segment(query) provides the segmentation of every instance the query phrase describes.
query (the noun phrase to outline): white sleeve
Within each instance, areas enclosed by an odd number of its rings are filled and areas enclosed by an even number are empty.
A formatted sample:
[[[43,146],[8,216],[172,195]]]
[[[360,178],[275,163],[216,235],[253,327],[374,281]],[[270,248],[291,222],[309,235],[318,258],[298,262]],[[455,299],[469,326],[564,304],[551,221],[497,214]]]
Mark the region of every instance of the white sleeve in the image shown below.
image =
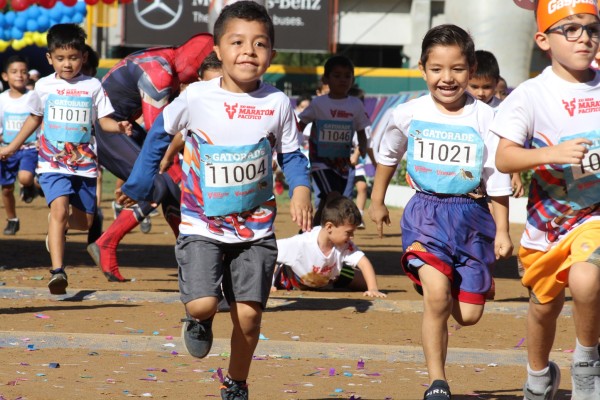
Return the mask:
[[[491,118],[486,123],[482,124],[481,131],[483,135],[484,145],[484,163],[482,177],[485,184],[486,193],[491,196],[503,196],[512,194],[512,189],[509,174],[502,173],[496,169],[495,157],[500,137],[491,132],[488,128],[491,122]]]
[[[174,135],[181,131],[187,132],[190,118],[189,108],[187,98],[188,90],[184,91],[168,105],[163,109],[164,129],[169,134]],[[185,133],[182,133],[185,137]]]
[[[293,152],[299,149],[299,143],[302,142],[296,121],[296,118],[291,105],[291,102],[286,98],[287,101],[282,101],[280,118],[281,128],[280,132],[278,132],[279,139],[277,143],[276,150],[279,153],[288,153]]]
[[[405,131],[409,125],[405,121],[409,120],[408,116],[404,115],[403,108],[400,106],[389,114],[387,124],[381,136],[381,140],[378,151],[377,162],[383,165],[392,166],[399,163],[407,150],[408,140]]]
[[[34,90],[32,94],[28,97],[27,102],[27,109],[28,107],[30,113],[35,115],[38,116],[43,116],[44,112],[44,111],[40,95],[37,90]]]
[[[523,145],[527,142],[531,132],[533,132],[534,113],[532,101],[527,94],[527,89],[523,85],[516,88],[500,105],[497,110],[495,118],[490,127],[490,131],[494,134],[512,141],[521,145]]]

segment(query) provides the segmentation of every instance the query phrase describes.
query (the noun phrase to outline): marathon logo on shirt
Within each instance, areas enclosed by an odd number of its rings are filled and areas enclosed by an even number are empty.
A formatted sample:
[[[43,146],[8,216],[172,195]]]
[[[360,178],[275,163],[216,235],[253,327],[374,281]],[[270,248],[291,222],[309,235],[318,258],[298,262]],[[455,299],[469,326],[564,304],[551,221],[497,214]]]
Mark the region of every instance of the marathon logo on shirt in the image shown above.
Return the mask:
[[[229,117],[229,119],[233,119],[237,116],[238,119],[252,119],[259,120],[266,116],[269,117],[274,116],[276,110],[272,109],[260,109],[253,105],[239,105],[238,103],[230,104],[224,103],[225,110]]]
[[[600,112],[600,100],[593,98],[583,98],[577,99],[573,98],[570,100],[562,100],[564,108],[569,114],[572,118],[576,114],[582,114]]]
[[[331,117],[333,118],[352,119],[353,117],[353,113],[348,112],[344,110],[338,110],[332,109],[331,111],[330,109]]]
[[[78,97],[85,96],[90,96],[90,92],[76,89],[58,89],[56,94],[63,96],[74,96]]]

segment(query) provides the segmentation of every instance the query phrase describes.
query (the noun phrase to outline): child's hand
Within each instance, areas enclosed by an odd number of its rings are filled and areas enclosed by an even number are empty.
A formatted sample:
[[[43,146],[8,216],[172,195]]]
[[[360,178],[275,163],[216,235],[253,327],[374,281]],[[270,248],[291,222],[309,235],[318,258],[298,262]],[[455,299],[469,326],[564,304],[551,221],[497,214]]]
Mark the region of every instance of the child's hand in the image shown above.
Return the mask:
[[[122,192],[121,188],[120,187],[115,190],[115,194],[116,202],[124,207],[131,207],[136,204],[137,204],[137,201],[131,198]]]
[[[132,124],[128,121],[118,121],[117,123],[119,127],[120,132],[121,132],[127,135],[128,136],[132,136]]]
[[[383,298],[387,297],[387,295],[375,289],[376,290],[368,290],[363,293],[363,296],[374,297],[379,298]]]
[[[392,224],[389,217],[389,212],[385,204],[375,204],[372,201],[368,211],[369,216],[373,222],[375,222],[379,236],[379,238],[383,238],[383,226],[384,222],[388,227]]]
[[[494,246],[495,253],[496,259],[507,258],[511,256],[513,251],[513,244],[508,232],[500,232],[496,234]]]
[[[512,174],[511,175],[511,186],[513,190],[513,197],[516,198],[522,197],[525,191],[520,175],[520,173],[514,173]]]
[[[592,141],[584,138],[578,138],[566,141],[557,145],[545,147],[547,156],[546,164],[571,164],[576,165],[581,163],[588,151],[588,146],[592,145]]]
[[[1,160],[5,160],[7,159],[14,154],[14,150],[12,150],[10,146],[6,146],[4,147],[0,147],[0,158]]]
[[[312,227],[313,210],[311,200],[311,195],[310,188],[303,186],[298,186],[294,189],[290,203],[290,214],[294,222],[304,231],[310,231]]]
[[[163,174],[165,172],[170,168],[173,163],[173,157],[171,157],[165,156],[161,161],[159,167],[159,174]]]

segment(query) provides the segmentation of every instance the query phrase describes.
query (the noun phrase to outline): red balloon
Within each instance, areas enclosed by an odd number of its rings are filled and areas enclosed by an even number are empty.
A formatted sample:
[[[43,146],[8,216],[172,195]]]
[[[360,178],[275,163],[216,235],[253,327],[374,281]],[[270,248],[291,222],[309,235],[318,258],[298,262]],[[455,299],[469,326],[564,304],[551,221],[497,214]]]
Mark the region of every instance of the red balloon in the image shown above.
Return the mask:
[[[0,9],[4,9],[4,6],[5,8],[7,4],[7,0],[0,0]]]
[[[113,3],[114,3],[115,0],[102,0],[103,3],[109,5]]]
[[[95,5],[100,1],[98,0],[85,0],[85,2],[86,4],[91,6]]]
[[[56,5],[57,1],[58,0],[38,0],[38,4],[42,7],[49,9],[53,8]]]
[[[123,4],[128,4],[132,2],[134,0],[120,0],[120,3]]]
[[[30,0],[12,0],[11,5],[14,11],[18,12],[23,11],[29,7],[30,5]]]
[[[61,0],[64,5],[68,7],[72,7],[75,6],[78,0]]]

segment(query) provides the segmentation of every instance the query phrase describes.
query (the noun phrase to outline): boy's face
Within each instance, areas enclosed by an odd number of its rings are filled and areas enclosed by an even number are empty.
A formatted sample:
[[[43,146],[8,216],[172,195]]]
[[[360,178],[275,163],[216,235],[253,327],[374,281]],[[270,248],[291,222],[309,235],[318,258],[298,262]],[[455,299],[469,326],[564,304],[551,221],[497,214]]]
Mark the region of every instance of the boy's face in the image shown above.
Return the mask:
[[[488,103],[491,101],[495,94],[498,81],[490,77],[474,77],[469,80],[468,91],[475,97],[481,101]]]
[[[344,224],[337,226],[330,222],[327,222],[324,227],[327,233],[329,241],[331,241],[335,247],[342,247],[348,242],[353,239],[354,233],[356,229],[356,226],[346,222]]]
[[[542,51],[550,51],[552,58],[552,67],[554,72],[561,77],[567,80],[579,79],[581,73],[587,73],[590,65],[594,59],[598,51],[600,40],[597,33],[600,31],[599,20],[597,16],[590,14],[577,14],[563,19],[552,25],[546,33],[538,32],[535,36],[536,42]],[[584,30],[579,38],[566,40],[565,34],[571,36],[575,36],[581,26],[587,27],[587,31]],[[595,32],[595,37],[590,37],[589,31]],[[553,29],[561,27],[558,31]]]
[[[331,71],[329,75],[323,78],[323,83],[329,86],[329,96],[333,98],[342,98],[346,97],[348,92],[352,86],[354,82],[354,75],[353,70],[343,66],[334,66]]]
[[[62,79],[69,80],[77,76],[80,72],[87,58],[87,54],[73,48],[58,48],[51,52],[46,54],[48,62],[54,69],[58,77]]]
[[[22,62],[13,62],[8,66],[7,71],[2,73],[2,77],[8,84],[10,88],[15,90],[22,91],[25,89],[29,77],[28,73],[28,69],[26,63]]]
[[[250,92],[257,89],[257,84],[269,66],[275,54],[265,25],[258,21],[249,21],[237,18],[233,18],[226,22],[224,32],[214,49],[219,59],[222,63],[223,77],[221,85],[223,89],[234,92]]]
[[[505,81],[501,79],[498,83],[496,87],[496,92],[495,96],[499,98],[500,100],[504,100],[507,97],[508,93],[508,89],[507,85]]]

